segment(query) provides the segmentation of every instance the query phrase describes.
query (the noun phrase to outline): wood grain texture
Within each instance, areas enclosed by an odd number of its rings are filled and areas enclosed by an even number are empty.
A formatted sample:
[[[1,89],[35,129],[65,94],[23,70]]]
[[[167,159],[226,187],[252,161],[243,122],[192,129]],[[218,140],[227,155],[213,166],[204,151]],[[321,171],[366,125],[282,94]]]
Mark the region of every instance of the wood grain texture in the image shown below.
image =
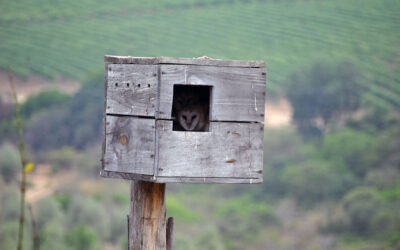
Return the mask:
[[[155,181],[155,182],[160,183],[183,183],[204,184],[259,184],[263,182],[263,179],[261,175],[260,178],[254,179],[256,178],[230,178],[226,177],[216,178],[208,177],[204,178],[186,177],[158,177]]]
[[[166,231],[166,250],[172,250],[173,248],[173,235],[174,219],[173,217],[169,217],[167,220]]]
[[[129,250],[166,250],[166,219],[165,196],[165,184],[156,183],[141,181],[132,181],[131,186],[131,197],[129,223]]]
[[[228,67],[243,67],[252,68],[265,67],[266,65],[265,61],[243,60],[225,60],[213,59],[191,58],[185,58],[163,57],[141,57],[121,56],[105,55],[103,61],[116,64],[142,64],[149,65],[166,64],[189,65],[201,65],[205,66]]]
[[[263,161],[263,125],[258,123],[248,123],[210,122],[210,132],[192,132],[172,131],[172,121],[162,120],[158,120],[156,124],[158,132],[157,141],[158,139],[158,177],[193,177],[197,178],[216,177],[225,177],[258,179],[262,178]]]
[[[155,113],[155,108],[157,103],[158,77],[158,66],[154,65],[114,64],[108,64],[106,70],[107,74],[106,83],[106,88],[107,92],[106,99],[106,114],[115,114],[141,116],[150,116],[154,117]]]
[[[145,175],[139,174],[125,173],[121,172],[107,171],[102,169],[100,172],[100,176],[102,177],[111,178],[123,179],[130,180],[135,180],[150,181],[155,182],[156,178],[152,175]]]
[[[157,178],[153,176],[117,172],[100,170],[100,176],[108,178],[113,178],[129,180],[138,180],[154,182],[161,183],[182,183],[213,184],[258,184],[263,182],[262,176],[256,179],[252,178],[229,178],[225,177],[219,178],[208,177],[204,178],[175,177],[159,177]]]
[[[106,134],[105,138],[106,142],[105,149],[105,154],[103,160],[104,170],[126,173],[149,175],[154,175],[155,147],[155,119],[147,119],[125,116],[114,116],[106,115]]]
[[[210,113],[210,121],[247,121],[264,122],[266,77],[265,68],[248,68],[226,67],[191,66],[181,65],[160,65],[161,74],[160,79],[160,93],[157,117],[161,119],[171,119],[171,114],[173,99],[173,87],[175,84],[184,85],[199,85],[212,86]]]

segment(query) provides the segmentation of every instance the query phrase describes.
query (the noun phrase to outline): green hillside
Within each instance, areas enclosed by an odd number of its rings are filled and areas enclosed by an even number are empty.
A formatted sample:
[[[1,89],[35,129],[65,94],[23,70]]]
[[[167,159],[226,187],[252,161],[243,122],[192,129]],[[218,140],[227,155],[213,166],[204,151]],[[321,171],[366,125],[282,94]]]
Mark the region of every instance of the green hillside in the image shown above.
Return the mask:
[[[26,77],[31,71],[50,77],[60,74],[82,80],[88,73],[103,67],[103,55],[108,54],[144,56],[168,56],[195,57],[205,55],[216,58],[228,59],[259,59],[266,60],[268,64],[268,79],[270,92],[275,93],[293,71],[300,70],[308,66],[316,59],[351,60],[361,69],[366,77],[365,84],[370,91],[364,96],[364,100],[375,105],[400,108],[400,0],[379,0],[275,1],[193,0],[147,1],[143,0],[131,1],[126,0],[106,1],[85,0],[81,1],[59,1],[42,0],[38,1],[16,0],[1,3],[0,14],[0,69],[9,67],[16,73]]]

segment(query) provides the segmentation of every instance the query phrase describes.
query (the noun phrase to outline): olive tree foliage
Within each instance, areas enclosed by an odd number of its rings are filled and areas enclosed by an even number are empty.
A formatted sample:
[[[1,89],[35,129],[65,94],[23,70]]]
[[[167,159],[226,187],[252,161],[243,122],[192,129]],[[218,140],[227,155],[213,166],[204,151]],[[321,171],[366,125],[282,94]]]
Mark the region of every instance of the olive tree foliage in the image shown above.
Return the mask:
[[[343,200],[343,204],[344,210],[347,215],[349,219],[349,226],[351,231],[358,234],[363,234],[369,232],[372,228],[372,223],[374,218],[382,208],[382,202],[380,198],[379,200],[378,194],[375,189],[365,187],[361,187],[353,190],[345,196]]]
[[[361,85],[361,75],[355,66],[349,62],[343,62],[335,63],[324,61],[317,61],[310,69],[294,73],[290,77],[286,90],[294,111],[293,118],[300,132],[306,136],[318,135],[325,131],[328,123],[333,122],[339,122],[344,114],[348,114],[358,109],[360,105],[360,99],[363,89]]]

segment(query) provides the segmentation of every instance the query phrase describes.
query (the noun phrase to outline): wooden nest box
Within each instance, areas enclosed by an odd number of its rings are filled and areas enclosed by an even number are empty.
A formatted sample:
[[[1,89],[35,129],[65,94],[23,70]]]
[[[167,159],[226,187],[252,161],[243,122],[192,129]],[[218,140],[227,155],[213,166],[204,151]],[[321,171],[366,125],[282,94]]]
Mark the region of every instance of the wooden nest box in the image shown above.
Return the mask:
[[[187,183],[261,183],[263,167],[263,131],[266,79],[265,61],[235,61],[207,59],[165,58],[145,58],[110,56],[105,56],[105,121],[101,176],[164,183],[170,182]]]

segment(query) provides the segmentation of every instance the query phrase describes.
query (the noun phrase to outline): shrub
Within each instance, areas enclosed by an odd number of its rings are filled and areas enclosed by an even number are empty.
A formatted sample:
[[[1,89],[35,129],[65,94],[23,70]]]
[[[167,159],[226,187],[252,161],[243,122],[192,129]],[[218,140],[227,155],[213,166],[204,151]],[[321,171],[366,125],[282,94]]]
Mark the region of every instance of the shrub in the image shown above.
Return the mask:
[[[52,221],[47,223],[42,227],[40,229],[40,249],[43,250],[55,250],[53,249],[61,250],[65,250],[72,249],[66,245],[64,238],[65,230],[62,223],[53,221]]]
[[[58,107],[66,104],[67,102],[70,98],[67,94],[62,93],[56,90],[45,90],[36,95],[29,97],[21,106],[21,115],[26,118],[28,118],[33,114],[45,109],[47,109],[51,107]]]
[[[293,194],[300,205],[309,206],[322,200],[338,198],[348,187],[347,183],[350,183],[349,176],[346,172],[338,173],[332,168],[328,162],[320,160],[311,160],[298,165],[288,166],[285,170],[282,176],[283,181],[286,185],[289,193]]]
[[[10,143],[4,143],[0,148],[0,173],[3,179],[7,182],[8,182],[14,179],[17,173],[21,168],[21,165],[19,153],[17,149]]]
[[[61,224],[63,224],[63,217],[64,215],[59,204],[56,200],[51,197],[49,197],[44,199],[40,200],[35,208],[35,214],[38,228],[42,228],[48,223],[53,222]]]
[[[181,220],[187,222],[194,222],[199,220],[200,219],[198,214],[190,209],[180,200],[176,196],[168,195],[166,201],[166,205],[168,213],[168,216],[171,216],[177,218],[175,219]]]
[[[363,187],[361,187],[353,190],[344,197],[343,202],[344,211],[345,211],[349,219],[350,225],[350,230],[357,234],[363,234],[367,233],[371,231],[371,223],[382,207],[382,202],[379,198],[378,194],[375,189]]]
[[[363,178],[367,171],[378,164],[384,150],[384,147],[380,141],[380,140],[375,137],[362,132],[348,129],[336,133],[328,135],[324,138],[321,150],[321,155],[324,159],[328,160],[336,167],[342,167],[351,170],[352,173]]]
[[[11,185],[1,190],[0,209],[0,220],[1,222],[10,221],[17,221],[19,217],[19,199],[20,195],[17,186]]]
[[[222,236],[226,240],[231,249],[242,249],[245,247],[246,243],[253,242],[259,237],[261,229],[266,227],[266,224],[273,225],[279,222],[272,207],[264,202],[258,202],[247,195],[232,199],[227,201],[216,209],[215,215],[217,219],[217,225]]]
[[[67,225],[70,229],[79,224],[83,224],[95,232],[101,239],[105,239],[109,237],[109,218],[104,207],[100,203],[89,197],[74,196],[70,204],[67,213],[66,217],[67,221]]]
[[[76,226],[66,235],[66,242],[70,248],[72,248],[76,250],[84,250],[99,249],[99,245],[97,237],[95,231],[83,224],[80,224]]]

